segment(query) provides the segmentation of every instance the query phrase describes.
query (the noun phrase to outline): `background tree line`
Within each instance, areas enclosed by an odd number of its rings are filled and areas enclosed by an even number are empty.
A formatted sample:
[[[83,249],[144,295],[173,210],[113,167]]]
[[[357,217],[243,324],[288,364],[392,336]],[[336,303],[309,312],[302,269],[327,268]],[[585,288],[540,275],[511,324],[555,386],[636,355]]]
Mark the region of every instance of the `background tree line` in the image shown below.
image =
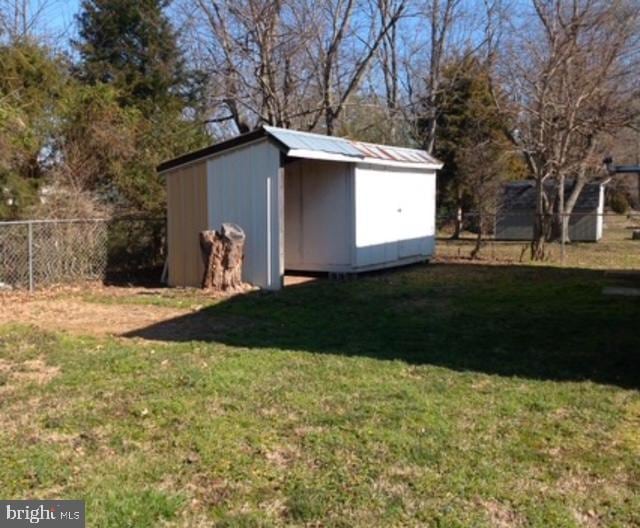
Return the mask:
[[[185,0],[82,0],[73,31],[61,37],[44,30],[47,0],[0,0],[0,217],[124,214],[163,215],[165,190],[154,169],[159,161],[225,137],[250,130],[263,123],[373,141],[424,148],[446,162],[438,190],[441,210],[457,213],[470,210],[478,214],[481,237],[485,221],[495,213],[501,184],[507,179],[534,178],[538,197],[532,258],[544,258],[546,242],[567,235],[566,217],[585,183],[601,175],[601,159],[608,153],[636,162],[639,101],[638,70],[638,0]],[[569,196],[557,191],[571,181]]]

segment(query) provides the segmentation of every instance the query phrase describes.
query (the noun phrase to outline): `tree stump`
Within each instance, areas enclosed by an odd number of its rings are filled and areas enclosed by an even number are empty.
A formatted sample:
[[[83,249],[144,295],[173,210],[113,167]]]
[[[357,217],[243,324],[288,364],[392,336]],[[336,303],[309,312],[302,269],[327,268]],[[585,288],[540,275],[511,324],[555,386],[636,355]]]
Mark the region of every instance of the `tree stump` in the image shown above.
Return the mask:
[[[205,268],[202,284],[203,289],[212,289],[218,291],[230,291],[238,289],[242,286],[242,266],[244,255],[245,233],[237,224],[223,223],[219,231],[201,231],[200,236],[200,245]]]

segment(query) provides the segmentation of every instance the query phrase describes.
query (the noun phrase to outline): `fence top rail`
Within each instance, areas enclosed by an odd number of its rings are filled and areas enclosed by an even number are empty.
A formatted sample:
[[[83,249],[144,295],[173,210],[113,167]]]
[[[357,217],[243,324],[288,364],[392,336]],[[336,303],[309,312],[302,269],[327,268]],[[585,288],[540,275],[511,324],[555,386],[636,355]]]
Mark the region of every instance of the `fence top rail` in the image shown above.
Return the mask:
[[[464,212],[461,216],[465,218],[483,216],[487,218],[498,217],[526,217],[530,218],[541,215],[547,217],[556,217],[560,216],[573,217],[583,216],[594,217],[617,217],[640,218],[640,212],[617,213],[613,212],[594,212],[576,211],[569,213],[540,213],[525,211],[500,211],[498,212],[482,214],[474,212]],[[443,219],[454,219],[459,216],[455,212],[448,214],[438,214],[436,218]]]
[[[36,224],[59,223],[72,223],[95,222],[102,222],[110,220],[108,219],[100,219],[96,218],[94,219],[44,219],[22,220],[4,221],[0,221],[0,225],[19,225]]]
[[[9,225],[49,224],[76,223],[94,223],[107,222],[130,221],[145,221],[149,222],[156,221],[164,221],[164,218],[127,217],[113,218],[87,218],[57,219],[28,219],[22,220],[0,221],[0,226]]]

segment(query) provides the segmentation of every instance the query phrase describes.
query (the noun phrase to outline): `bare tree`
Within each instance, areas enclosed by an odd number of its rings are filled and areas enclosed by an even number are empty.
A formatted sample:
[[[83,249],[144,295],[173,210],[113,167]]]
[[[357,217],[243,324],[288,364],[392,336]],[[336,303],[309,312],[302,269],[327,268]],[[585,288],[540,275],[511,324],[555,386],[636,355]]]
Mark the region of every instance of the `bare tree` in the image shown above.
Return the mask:
[[[402,65],[400,48],[403,44],[399,37],[399,33],[402,29],[401,20],[391,25],[391,26],[384,36],[378,49],[377,59],[371,68],[371,72],[368,76],[369,93],[377,104],[379,108],[380,121],[378,134],[384,137],[384,141],[394,143],[398,142],[402,133],[399,129],[403,119],[400,78]],[[377,13],[382,27],[386,26],[399,5],[398,0],[371,0],[372,10]]]
[[[27,0],[0,0],[0,29],[11,41],[15,41],[25,37],[30,33],[33,23],[30,13],[30,2]]]
[[[384,81],[385,97],[385,104],[388,110],[392,113],[396,110],[399,100],[399,62],[398,39],[398,28],[399,24],[393,24],[383,37],[380,49],[380,61]],[[381,25],[385,26],[389,24],[391,16],[398,9],[398,3],[393,0],[376,0],[380,19]]]
[[[308,69],[304,64],[306,43],[309,39],[310,30],[299,17],[299,10],[292,0],[242,0],[238,1],[197,0],[182,2],[178,14],[183,43],[194,66],[208,73],[211,81],[208,93],[211,123],[221,125],[232,123],[236,131],[245,132],[261,122],[286,127],[305,109],[309,80]]]
[[[567,241],[569,217],[584,186],[595,173],[600,163],[599,143],[605,134],[629,124],[635,111],[631,101],[639,95],[631,77],[637,75],[638,43],[638,11],[633,2],[596,0],[532,0],[533,13],[526,20],[528,32],[514,31],[515,38],[502,56],[502,85],[511,95],[513,117],[517,125],[510,133],[512,140],[520,149],[536,182],[537,203],[531,252],[531,259],[542,259],[545,255],[545,242],[554,237],[554,226],[559,226],[559,237]],[[565,187],[570,178],[573,184],[565,199]]]
[[[424,147],[430,154],[434,151],[436,139],[438,114],[438,105],[437,101],[440,91],[442,67],[446,49],[447,40],[451,32],[457,10],[462,0],[431,0],[427,13],[430,32],[430,49],[429,68],[427,80],[425,104],[426,116],[426,124],[424,132]]]
[[[410,66],[407,75],[409,106],[411,111],[408,115],[417,124],[415,135],[424,148],[431,153],[435,153],[438,133],[438,122],[442,115],[441,106],[447,95],[443,82],[443,69],[445,64],[451,65],[452,61],[463,65],[467,57],[485,56],[488,63],[499,42],[502,15],[505,9],[504,0],[465,1],[461,0],[428,0],[418,3],[420,25],[427,29],[423,32],[427,38],[420,42],[421,47],[413,54],[427,58]]]
[[[321,16],[316,19],[317,34],[314,48],[309,48],[309,62],[314,71],[321,103],[319,108],[313,115],[306,128],[313,129],[322,121],[326,135],[334,135],[336,122],[340,117],[350,97],[357,91],[383,40],[398,22],[405,8],[404,0],[395,3],[379,20],[370,13],[362,12],[356,17],[357,3],[353,0],[326,0],[322,3],[312,2],[307,6]]]
[[[399,20],[404,8],[404,0],[394,0],[381,18],[370,11],[371,2],[360,3],[355,0],[242,0],[238,1],[197,0],[183,3],[182,16],[189,31],[192,54],[212,76],[211,100],[215,109],[211,121],[215,123],[233,122],[238,130],[245,131],[262,122],[285,127],[294,126],[307,129],[322,128],[328,134],[333,134],[349,98],[358,91],[380,45]]]
[[[61,35],[57,34],[48,26],[50,15],[55,9],[58,16],[64,8],[63,0],[0,0],[0,37],[12,42],[22,41],[26,39],[38,37],[37,40],[58,41]],[[56,32],[65,32],[67,28],[56,28]]]

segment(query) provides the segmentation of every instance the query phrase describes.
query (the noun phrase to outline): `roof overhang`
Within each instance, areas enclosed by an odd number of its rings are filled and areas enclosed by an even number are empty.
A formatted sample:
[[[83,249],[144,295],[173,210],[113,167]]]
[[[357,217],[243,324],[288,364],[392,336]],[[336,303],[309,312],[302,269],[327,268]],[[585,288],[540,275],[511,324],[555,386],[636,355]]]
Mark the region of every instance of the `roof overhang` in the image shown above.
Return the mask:
[[[330,153],[305,149],[291,149],[285,154],[290,158],[322,160],[351,163],[362,163],[392,167],[413,168],[421,170],[438,170],[444,167],[442,163],[437,164],[409,162],[390,160],[385,160],[374,158],[349,156],[347,155]]]
[[[204,148],[187,153],[183,155],[163,162],[157,166],[157,172],[161,173],[196,161],[214,156],[218,154],[232,149],[267,137],[267,132],[262,128],[242,134],[229,139]]]

